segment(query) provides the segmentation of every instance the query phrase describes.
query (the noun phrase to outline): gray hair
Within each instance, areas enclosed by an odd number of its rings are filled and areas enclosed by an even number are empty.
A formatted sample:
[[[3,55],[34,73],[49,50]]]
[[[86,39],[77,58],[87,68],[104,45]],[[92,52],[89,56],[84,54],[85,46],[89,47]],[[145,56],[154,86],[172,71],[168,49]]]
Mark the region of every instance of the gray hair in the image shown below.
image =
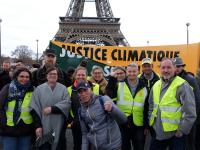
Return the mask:
[[[173,66],[177,66],[175,64],[175,58],[164,58],[161,60],[160,67],[162,62],[167,60],[171,62]]]
[[[126,71],[125,67],[117,66],[118,67],[114,67],[113,71],[115,71],[119,69],[120,70],[124,72],[125,74],[126,72]]]
[[[98,66],[97,67],[96,65],[92,67],[91,75],[92,74],[93,74],[95,70],[99,69],[99,71],[100,69],[103,74],[103,70],[102,67]]]
[[[138,64],[134,62],[130,64],[126,67],[134,67],[138,69],[139,69]]]

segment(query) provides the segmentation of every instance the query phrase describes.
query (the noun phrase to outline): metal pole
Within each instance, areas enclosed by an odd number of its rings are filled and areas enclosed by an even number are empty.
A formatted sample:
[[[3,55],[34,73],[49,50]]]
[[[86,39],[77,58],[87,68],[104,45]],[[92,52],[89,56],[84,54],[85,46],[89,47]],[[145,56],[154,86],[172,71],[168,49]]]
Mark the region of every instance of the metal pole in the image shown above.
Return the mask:
[[[39,61],[38,56],[38,42],[39,40],[38,39],[36,40],[37,44],[37,63]]]
[[[147,41],[147,46],[149,46],[149,41]]]
[[[186,23],[187,31],[187,44],[189,44],[189,29],[190,23],[188,23],[190,22]]]
[[[2,19],[0,17],[0,59],[1,57],[1,25]]]

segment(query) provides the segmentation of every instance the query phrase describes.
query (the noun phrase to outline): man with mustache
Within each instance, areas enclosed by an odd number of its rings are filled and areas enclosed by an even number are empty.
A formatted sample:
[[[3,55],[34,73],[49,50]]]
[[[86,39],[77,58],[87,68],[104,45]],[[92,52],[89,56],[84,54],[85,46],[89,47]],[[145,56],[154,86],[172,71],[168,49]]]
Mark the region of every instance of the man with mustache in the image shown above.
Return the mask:
[[[65,81],[66,75],[64,71],[56,65],[56,53],[54,49],[46,49],[44,53],[44,65],[39,69],[33,72],[33,85],[36,86],[40,85],[46,82],[47,81],[46,76],[46,70],[51,67],[56,67],[58,70],[58,82],[64,85],[65,85]]]
[[[178,76],[175,76],[175,67],[172,60],[166,58],[162,60],[160,68],[161,74],[161,79],[156,82],[153,87],[150,93],[149,100],[149,114],[150,126],[153,126],[154,131],[150,148],[150,150],[165,150],[168,146],[170,150],[185,150],[185,137],[190,131],[196,118],[196,114],[195,101],[194,94],[192,89],[186,81]]]

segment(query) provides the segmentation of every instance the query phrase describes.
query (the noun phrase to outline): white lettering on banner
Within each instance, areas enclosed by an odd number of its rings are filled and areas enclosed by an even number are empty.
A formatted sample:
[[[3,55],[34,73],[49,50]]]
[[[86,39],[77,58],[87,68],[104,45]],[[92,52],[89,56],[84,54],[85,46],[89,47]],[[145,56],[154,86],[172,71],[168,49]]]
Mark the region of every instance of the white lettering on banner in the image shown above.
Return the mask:
[[[60,53],[60,57],[63,57],[61,58],[65,57],[66,54],[68,54],[66,55],[70,58],[82,58],[82,56],[80,55],[76,55],[76,54],[69,51],[67,51],[63,48],[62,47],[62,52]],[[67,52],[68,53],[66,53],[66,52]]]
[[[110,75],[110,66],[106,66],[103,68],[104,72],[104,76],[106,77]]]
[[[65,57],[66,51],[63,47],[62,50],[62,54],[61,52],[60,57]]]
[[[73,53],[69,51],[67,51],[67,56],[71,58],[74,58],[75,57],[75,53]]]

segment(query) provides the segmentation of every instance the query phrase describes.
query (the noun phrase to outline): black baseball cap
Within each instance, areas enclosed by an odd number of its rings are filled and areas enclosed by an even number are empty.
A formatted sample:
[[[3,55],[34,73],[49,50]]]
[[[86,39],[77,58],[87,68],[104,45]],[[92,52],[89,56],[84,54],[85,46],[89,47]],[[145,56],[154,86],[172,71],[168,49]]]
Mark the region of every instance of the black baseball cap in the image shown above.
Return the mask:
[[[87,81],[80,81],[77,86],[77,91],[81,90],[82,89],[86,89],[86,90],[90,88],[91,88],[91,87]]]
[[[56,53],[54,49],[46,49],[44,53],[46,55],[51,55],[56,56]]]

